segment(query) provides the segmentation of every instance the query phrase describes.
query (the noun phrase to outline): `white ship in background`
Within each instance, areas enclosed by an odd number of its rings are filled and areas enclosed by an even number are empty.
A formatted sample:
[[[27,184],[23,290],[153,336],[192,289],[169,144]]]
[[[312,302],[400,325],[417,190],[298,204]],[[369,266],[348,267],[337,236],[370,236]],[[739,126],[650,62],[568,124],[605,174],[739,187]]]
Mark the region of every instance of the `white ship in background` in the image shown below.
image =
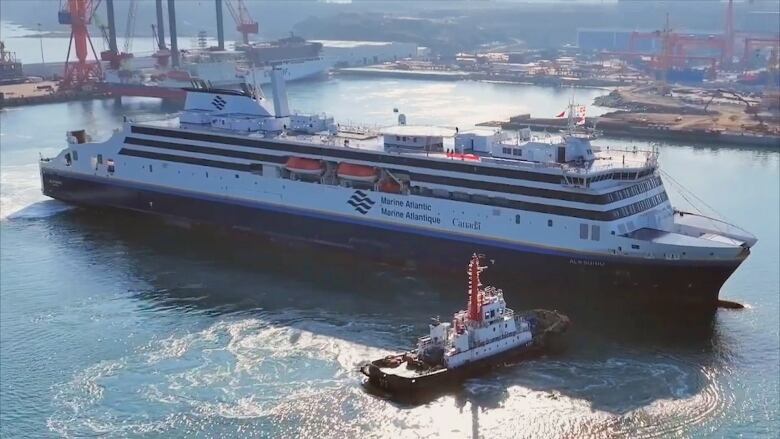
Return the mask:
[[[107,70],[105,76],[105,86],[119,96],[142,96],[184,101],[186,94],[183,88],[192,87],[194,82],[204,83],[213,88],[241,90],[245,88],[270,84],[272,68],[279,68],[287,82],[314,78],[326,75],[330,65],[320,54],[322,49],[322,43],[308,42],[299,37],[292,36],[277,41],[239,46],[237,50],[213,50],[205,48],[183,51],[181,55],[180,67],[175,69],[167,66],[167,61],[159,65],[140,68],[133,67],[136,60],[130,59],[125,67],[115,70]]]
[[[330,67],[322,56],[323,44],[318,42],[310,42],[298,36],[292,36],[269,42],[253,43],[246,46],[239,46],[239,50],[245,53],[249,64],[254,71],[249,70],[246,74],[247,82],[254,81],[260,85],[271,84],[271,72],[274,67],[281,68],[285,81],[292,81],[311,78],[324,75]]]
[[[571,128],[558,136],[534,137],[529,132],[475,131],[408,125],[401,115],[398,124],[376,132],[339,126],[330,116],[290,113],[281,69],[273,70],[274,109],[265,98],[245,92],[204,88],[187,90],[185,109],[177,119],[143,123],[127,123],[104,143],[87,143],[83,132],[77,132],[57,156],[40,162],[43,191],[47,196],[82,205],[126,209],[255,232],[278,240],[305,241],[385,259],[449,268],[476,252],[487,252],[496,258],[495,273],[551,284],[573,279],[622,295],[650,291],[654,300],[715,304],[722,284],[748,256],[756,240],[751,234],[726,222],[675,209],[670,203],[660,175],[656,152],[611,148],[597,152],[591,144],[592,134],[575,129],[570,109]]]

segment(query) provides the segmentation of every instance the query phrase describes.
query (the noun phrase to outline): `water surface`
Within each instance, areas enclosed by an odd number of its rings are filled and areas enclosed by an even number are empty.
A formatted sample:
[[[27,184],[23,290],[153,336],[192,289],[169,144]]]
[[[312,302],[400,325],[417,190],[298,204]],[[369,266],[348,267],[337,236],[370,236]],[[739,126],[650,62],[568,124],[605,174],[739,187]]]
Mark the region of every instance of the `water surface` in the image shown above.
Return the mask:
[[[547,305],[568,312],[576,322],[564,349],[466,383],[463,390],[417,407],[394,405],[363,392],[357,364],[408,346],[425,330],[429,316],[450,314],[464,305],[465,279],[442,279],[431,273],[386,266],[308,249],[280,248],[259,240],[223,236],[208,230],[186,230],[134,215],[95,213],[43,199],[37,172],[37,154],[54,155],[62,146],[66,129],[86,128],[96,138],[106,138],[123,117],[161,111],[153,100],[131,100],[120,106],[109,100],[17,108],[0,112],[0,430],[3,437],[165,435],[291,437],[438,437],[711,436],[776,437],[780,433],[778,283],[780,259],[780,153],[776,150],[661,144],[661,161],[670,195],[677,206],[689,208],[671,184],[671,177],[725,217],[759,236],[752,255],[724,286],[721,296],[748,304],[748,309],[701,316],[609,306],[578,297],[580,291],[546,292],[543,285],[497,285],[514,293],[513,308]],[[407,114],[411,123],[435,123],[458,127],[527,111],[538,116],[557,114],[571,98],[571,91],[503,84],[338,78],[289,86],[291,107],[309,111],[326,110],[340,118],[380,125],[394,123],[393,107]],[[640,142],[602,138],[600,144],[649,146]],[[578,100],[588,101],[603,90],[577,91]]]

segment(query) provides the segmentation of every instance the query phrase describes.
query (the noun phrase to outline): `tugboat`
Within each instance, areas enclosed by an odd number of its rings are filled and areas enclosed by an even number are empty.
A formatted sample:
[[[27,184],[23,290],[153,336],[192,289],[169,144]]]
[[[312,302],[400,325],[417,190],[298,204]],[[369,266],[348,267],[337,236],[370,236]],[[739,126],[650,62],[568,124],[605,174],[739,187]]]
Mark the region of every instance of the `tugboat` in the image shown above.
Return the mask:
[[[556,311],[534,310],[517,314],[506,306],[502,290],[490,286],[483,288],[480,282],[480,274],[486,267],[480,265],[480,257],[474,254],[468,267],[469,281],[468,309],[455,313],[451,322],[441,322],[435,318],[431,324],[429,335],[419,338],[416,349],[401,354],[388,356],[363,365],[360,370],[368,379],[368,383],[402,399],[441,389],[500,365],[510,359],[542,351],[551,335],[565,332],[571,324],[568,317]]]

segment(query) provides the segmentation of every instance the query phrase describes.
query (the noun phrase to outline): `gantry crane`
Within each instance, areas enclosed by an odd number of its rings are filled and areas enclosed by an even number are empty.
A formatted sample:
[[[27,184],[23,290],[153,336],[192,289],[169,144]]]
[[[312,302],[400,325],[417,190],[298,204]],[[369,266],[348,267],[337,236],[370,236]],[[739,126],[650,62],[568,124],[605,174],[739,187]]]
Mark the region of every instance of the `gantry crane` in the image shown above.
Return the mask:
[[[137,7],[137,0],[131,0],[128,7],[128,14],[125,31],[125,39],[122,53],[118,50],[116,39],[116,29],[114,17],[114,0],[105,0],[107,19],[108,24],[102,24],[99,13],[93,16],[94,22],[100,30],[108,46],[108,49],[100,52],[100,60],[109,62],[109,69],[118,70],[123,62],[128,59],[134,57],[131,52],[134,35],[134,26]]]
[[[259,27],[257,22],[253,20],[245,4],[244,0],[226,0],[225,3],[229,12],[236,23],[236,28],[241,35],[244,45],[249,44],[249,34],[257,34],[259,31]]]
[[[62,2],[58,15],[59,24],[71,25],[71,33],[61,87],[66,88],[78,88],[102,78],[102,69],[87,28],[90,23],[95,11],[100,4],[100,0],[68,0]],[[75,46],[75,60],[71,60],[71,50]],[[88,60],[90,50],[95,61]]]
[[[138,3],[137,0],[130,0],[128,8],[128,13],[125,30],[124,53],[128,54],[132,54],[132,45],[134,37],[135,31],[135,21]]]

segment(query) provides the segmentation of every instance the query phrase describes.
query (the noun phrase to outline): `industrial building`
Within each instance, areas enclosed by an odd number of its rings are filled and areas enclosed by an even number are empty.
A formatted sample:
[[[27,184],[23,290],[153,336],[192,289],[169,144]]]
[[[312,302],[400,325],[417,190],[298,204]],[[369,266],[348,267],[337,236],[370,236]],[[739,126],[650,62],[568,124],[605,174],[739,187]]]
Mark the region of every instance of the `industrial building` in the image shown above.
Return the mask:
[[[343,67],[370,65],[407,58],[417,57],[418,48],[415,43],[393,42],[355,41],[329,40],[318,40],[323,46],[322,55],[329,65]]]

